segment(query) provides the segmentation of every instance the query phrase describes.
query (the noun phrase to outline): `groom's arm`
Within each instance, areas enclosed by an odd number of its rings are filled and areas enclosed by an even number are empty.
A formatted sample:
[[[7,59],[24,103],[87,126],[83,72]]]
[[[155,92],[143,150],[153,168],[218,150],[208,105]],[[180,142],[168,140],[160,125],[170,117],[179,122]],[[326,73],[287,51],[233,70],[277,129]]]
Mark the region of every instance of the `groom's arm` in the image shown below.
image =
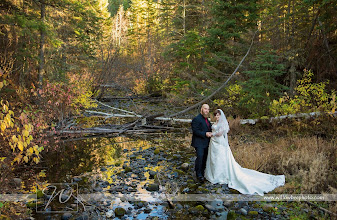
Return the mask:
[[[200,122],[198,120],[194,119],[193,119],[191,124],[193,133],[194,134],[198,136],[203,138],[207,137],[206,134],[207,132],[201,130]]]

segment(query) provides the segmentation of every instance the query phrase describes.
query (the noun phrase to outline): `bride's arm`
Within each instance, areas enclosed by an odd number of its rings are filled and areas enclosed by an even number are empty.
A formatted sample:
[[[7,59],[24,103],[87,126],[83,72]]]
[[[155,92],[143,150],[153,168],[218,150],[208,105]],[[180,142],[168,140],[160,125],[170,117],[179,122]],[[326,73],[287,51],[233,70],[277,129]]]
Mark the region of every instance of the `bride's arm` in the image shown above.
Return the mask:
[[[225,130],[221,128],[217,131],[213,132],[212,133],[213,136],[217,136],[218,137],[223,135],[225,131]]]

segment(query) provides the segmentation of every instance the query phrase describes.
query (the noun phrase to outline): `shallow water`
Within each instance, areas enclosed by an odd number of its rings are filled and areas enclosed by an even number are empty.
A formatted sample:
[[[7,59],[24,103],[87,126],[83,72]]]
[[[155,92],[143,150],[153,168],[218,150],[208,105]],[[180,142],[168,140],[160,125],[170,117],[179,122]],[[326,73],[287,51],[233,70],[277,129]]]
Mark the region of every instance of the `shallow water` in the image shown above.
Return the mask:
[[[161,155],[152,153],[156,148],[165,149],[166,145],[178,145],[180,141],[170,138],[170,135],[158,134],[157,135],[137,137],[138,138],[126,137],[104,138],[90,138],[83,140],[65,142],[59,145],[58,150],[49,152],[41,165],[45,167],[46,178],[44,180],[51,185],[70,183],[74,183],[78,187],[77,194],[84,195],[90,195],[84,206],[98,207],[96,213],[98,219],[107,217],[104,215],[111,210],[121,207],[128,211],[124,217],[130,218],[143,219],[156,216],[161,219],[169,218],[165,212],[167,206],[165,201],[153,199],[153,194],[159,192],[150,192],[145,188],[150,184],[154,183],[154,178],[150,176],[149,171],[153,171],[157,173],[164,173],[167,169],[166,159]],[[79,213],[72,212],[68,206],[74,207],[77,203],[76,199],[68,201],[73,204],[51,204],[47,210],[49,213],[35,213],[34,217],[38,219],[58,219],[62,216],[64,212],[70,211],[74,217],[79,216],[84,210],[83,205],[79,204],[75,210],[79,210]],[[136,195],[126,201],[122,198],[124,194],[129,195]],[[105,194],[104,199],[97,197],[97,194]],[[145,205],[136,205],[140,201],[145,202]],[[126,172],[125,167],[131,167],[130,172]],[[163,191],[164,187],[160,186],[159,193]],[[48,198],[43,198],[45,205]],[[44,207],[39,211],[46,211]],[[52,213],[57,210],[61,213]]]

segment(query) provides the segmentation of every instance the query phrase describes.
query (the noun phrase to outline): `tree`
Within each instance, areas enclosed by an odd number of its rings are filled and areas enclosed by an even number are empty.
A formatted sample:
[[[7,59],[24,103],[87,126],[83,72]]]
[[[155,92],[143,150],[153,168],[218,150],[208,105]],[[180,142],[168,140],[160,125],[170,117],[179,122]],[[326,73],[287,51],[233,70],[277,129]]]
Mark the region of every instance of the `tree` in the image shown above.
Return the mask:
[[[284,65],[280,64],[279,56],[272,50],[265,49],[261,51],[250,65],[252,70],[244,72],[248,79],[242,83],[243,92],[241,100],[239,101],[239,105],[247,112],[252,116],[262,116],[268,113],[268,109],[271,102],[281,96],[283,92],[288,88],[281,84],[278,79],[282,77],[285,73],[284,69]]]
[[[242,55],[242,44],[245,44],[244,37],[244,33],[248,32],[251,28],[255,28],[257,23],[257,5],[256,1],[232,0],[228,1],[216,0],[213,3],[211,15],[213,22],[207,32],[209,34],[204,38],[207,46],[207,51],[209,54],[209,59],[208,61],[209,65],[223,72],[229,72],[235,66],[236,58]]]

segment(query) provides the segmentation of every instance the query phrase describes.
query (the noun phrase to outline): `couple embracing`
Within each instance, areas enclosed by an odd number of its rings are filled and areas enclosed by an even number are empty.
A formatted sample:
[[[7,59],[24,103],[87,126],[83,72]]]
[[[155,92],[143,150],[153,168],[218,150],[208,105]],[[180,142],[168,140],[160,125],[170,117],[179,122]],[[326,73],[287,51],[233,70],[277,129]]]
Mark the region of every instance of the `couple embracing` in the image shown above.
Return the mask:
[[[228,141],[227,134],[229,130],[229,126],[226,117],[221,109],[218,109],[214,111],[216,121],[212,126],[208,118],[210,108],[207,104],[203,104],[201,108],[200,114],[193,119],[191,124],[193,133],[191,145],[195,148],[197,157],[195,163],[195,169],[197,178],[199,182],[204,183],[205,178],[213,184],[228,184],[228,187],[235,189],[243,194],[257,194],[261,195],[285,184],[285,175],[272,175],[241,167],[235,160],[231,151]]]

